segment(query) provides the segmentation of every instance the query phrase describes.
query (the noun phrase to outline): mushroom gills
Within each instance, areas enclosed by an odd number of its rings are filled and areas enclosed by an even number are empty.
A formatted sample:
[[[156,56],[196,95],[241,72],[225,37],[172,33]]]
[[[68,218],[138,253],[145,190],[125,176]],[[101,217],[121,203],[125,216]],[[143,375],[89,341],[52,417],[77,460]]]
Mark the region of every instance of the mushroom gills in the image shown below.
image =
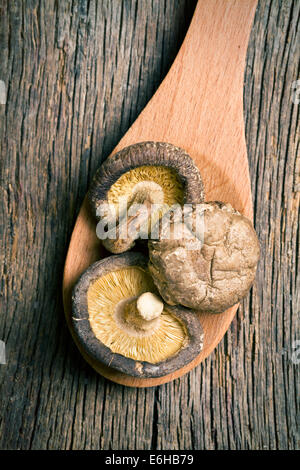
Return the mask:
[[[149,211],[138,215],[141,222],[141,227],[139,228],[140,238],[148,238],[148,234],[162,216],[174,205],[182,205],[184,202],[184,185],[177,172],[173,169],[168,167],[151,165],[143,165],[130,170],[126,172],[112,185],[107,194],[108,203],[114,207],[115,215],[121,224],[125,214],[130,220],[130,215],[136,215],[130,213],[130,207],[135,212],[134,205],[147,205]],[[138,214],[138,206],[136,206],[136,213]]]
[[[156,165],[144,165],[132,169],[126,172],[112,185],[107,194],[108,202],[115,205],[117,210],[119,202],[123,198],[128,198],[129,206],[134,202],[143,204],[147,201],[154,204],[159,204],[164,203],[170,206],[173,204],[183,204],[184,200],[184,186],[177,173],[173,168]]]
[[[188,333],[184,324],[169,311],[155,295],[155,302],[153,296],[157,292],[151,277],[145,270],[137,266],[130,266],[106,274],[94,281],[88,288],[87,297],[89,320],[92,329],[96,337],[114,353],[139,361],[146,361],[153,364],[163,361],[179,352],[188,343]],[[164,306],[162,310],[160,303]]]

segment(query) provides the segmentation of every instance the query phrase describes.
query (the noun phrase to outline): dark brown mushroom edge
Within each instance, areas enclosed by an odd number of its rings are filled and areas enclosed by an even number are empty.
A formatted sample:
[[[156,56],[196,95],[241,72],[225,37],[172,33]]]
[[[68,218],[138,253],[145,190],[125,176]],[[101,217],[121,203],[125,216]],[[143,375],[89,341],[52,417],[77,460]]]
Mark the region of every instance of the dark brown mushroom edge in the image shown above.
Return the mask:
[[[204,201],[204,189],[200,173],[192,159],[184,150],[169,143],[159,142],[143,142],[128,146],[107,159],[96,172],[88,193],[88,199],[93,212],[98,220],[97,233],[105,248],[112,253],[122,253],[134,247],[136,239],[148,239],[148,233],[163,214],[174,204],[195,203]],[[135,210],[137,204],[142,206],[139,211]],[[117,231],[114,222],[117,217],[118,221]]]
[[[171,214],[166,214],[161,222],[161,226],[158,240],[148,241],[149,253],[149,270],[162,298],[170,305],[183,305],[196,311],[203,312],[221,313],[237,303],[246,295],[254,281],[260,251],[259,242],[251,221],[227,204],[220,202],[210,202],[197,205],[198,227],[195,223],[196,207],[193,207],[189,215],[183,219],[181,212],[177,210]],[[170,219],[172,229],[167,232],[169,226],[163,222]],[[177,234],[169,238],[168,233]]]
[[[171,307],[162,303],[147,268],[148,259],[140,253],[129,252],[123,254],[109,257],[99,261],[90,266],[82,275],[73,289],[72,302],[72,322],[75,334],[87,354],[94,359],[105,365],[131,376],[143,378],[161,377],[180,369],[198,356],[203,347],[203,333],[201,325],[196,315],[191,315],[190,309]]]

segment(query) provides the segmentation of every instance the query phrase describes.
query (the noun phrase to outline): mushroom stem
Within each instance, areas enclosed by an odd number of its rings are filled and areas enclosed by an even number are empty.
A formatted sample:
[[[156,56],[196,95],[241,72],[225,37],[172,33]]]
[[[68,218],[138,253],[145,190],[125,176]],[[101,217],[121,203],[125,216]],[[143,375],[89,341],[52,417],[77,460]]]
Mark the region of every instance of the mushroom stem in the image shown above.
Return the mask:
[[[141,317],[146,321],[150,321],[160,316],[163,310],[164,306],[163,302],[154,294],[150,292],[144,292],[137,300],[137,309]]]
[[[155,295],[150,292],[145,292],[132,302],[129,303],[125,309],[125,321],[129,324],[137,328],[138,330],[147,331],[154,329],[159,325],[160,316],[164,308],[163,302]]]

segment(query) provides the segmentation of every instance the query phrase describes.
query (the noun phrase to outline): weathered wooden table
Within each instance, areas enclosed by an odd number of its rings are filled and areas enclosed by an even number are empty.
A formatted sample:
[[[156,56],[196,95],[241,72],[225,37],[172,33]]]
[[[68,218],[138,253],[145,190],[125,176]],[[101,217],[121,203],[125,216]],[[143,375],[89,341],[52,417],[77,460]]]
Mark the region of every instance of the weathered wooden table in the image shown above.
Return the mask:
[[[6,364],[0,365],[1,381],[0,448],[8,449],[299,449],[299,372],[300,368],[299,293],[298,225],[300,178],[298,118],[300,109],[299,52],[299,23],[300,1],[259,0],[247,56],[244,93],[246,133],[254,203],[255,224],[263,248],[255,287],[242,305],[224,340],[208,359],[185,377],[160,387],[145,389],[128,388],[109,382],[96,374],[81,358],[68,332],[63,313],[61,290],[63,265],[74,222],[90,180],[99,163],[108,155],[151,97],[168,70],[180,46],[193,12],[195,0],[109,0],[15,1],[1,0],[0,54],[1,116],[1,301],[0,338],[6,344]]]

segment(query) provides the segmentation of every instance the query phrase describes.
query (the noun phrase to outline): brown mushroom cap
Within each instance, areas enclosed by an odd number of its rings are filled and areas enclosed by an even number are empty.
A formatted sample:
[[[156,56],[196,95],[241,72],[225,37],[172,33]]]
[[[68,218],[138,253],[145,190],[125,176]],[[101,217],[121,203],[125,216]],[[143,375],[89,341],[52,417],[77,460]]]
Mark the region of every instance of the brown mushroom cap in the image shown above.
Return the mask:
[[[112,217],[108,210],[104,216],[99,214],[99,209],[111,204],[110,192],[112,187],[120,184],[121,189],[125,187],[129,180],[124,181],[124,175],[130,172],[133,181],[137,183],[134,189],[134,201],[142,204],[147,202],[151,204],[158,202],[168,204],[181,203],[196,203],[204,201],[204,189],[200,173],[190,156],[182,149],[171,144],[162,142],[142,142],[130,146],[123,149],[107,159],[96,172],[89,190],[88,197],[92,210],[99,221]],[[135,240],[139,237],[136,233],[143,223],[147,223],[150,213],[146,210],[132,221],[133,227],[133,233],[122,235],[122,219],[117,229],[117,233],[102,240],[104,247],[113,253],[121,253],[130,249],[134,246]],[[158,189],[162,182],[164,177],[175,199],[171,201],[161,201]],[[151,167],[157,167],[156,178],[147,181],[147,170]],[[176,201],[176,189],[177,185],[182,193],[181,201]],[[137,179],[137,169],[142,169],[146,182],[140,174]],[[134,188],[130,187],[128,196],[132,196]],[[118,188],[116,194],[120,194],[120,188]],[[143,194],[145,189],[147,189],[147,195]]]
[[[152,279],[147,270],[147,258],[139,253],[130,252],[106,258],[91,265],[82,275],[73,289],[72,302],[72,321],[75,333],[80,343],[89,356],[107,366],[132,376],[139,377],[159,377],[169,374],[182,367],[194,359],[201,352],[203,345],[203,332],[198,318],[187,309],[183,308],[164,306],[161,323],[161,327],[156,325],[154,332],[144,330],[138,334],[134,327],[124,329],[120,322],[118,309],[121,304],[120,299],[128,294],[128,269],[135,269],[140,271],[138,282],[138,294],[148,291],[149,285],[155,290]],[[138,346],[145,341],[145,351],[153,344],[163,350],[165,341],[176,352],[162,360],[155,361],[139,360]],[[103,305],[103,295],[111,304],[116,293],[118,301],[117,307],[112,309],[108,316],[101,318],[104,314],[101,305]],[[106,280],[105,276],[121,272],[125,270],[124,285],[115,286],[111,279]],[[95,296],[97,284],[104,279],[107,287]],[[176,347],[176,334],[178,330],[182,335],[180,347]],[[151,313],[150,323],[157,321],[157,311],[155,315],[146,307],[147,314]],[[151,295],[142,297],[139,308],[145,310],[145,302]],[[111,328],[111,336],[109,340],[103,332],[107,332],[107,328]],[[119,350],[124,347],[125,354],[115,353],[115,349]],[[162,336],[159,328],[164,332]],[[154,356],[161,357],[158,355],[154,352]]]
[[[195,221],[195,206],[189,223],[182,222],[181,214],[173,213],[171,227],[171,237],[166,231],[168,226],[163,223],[161,228],[159,241],[149,241],[149,269],[155,283],[163,299],[170,305],[183,305],[194,310],[220,313],[237,303],[246,295],[254,280],[260,251],[257,237],[251,221],[232,208],[229,204],[218,202],[209,202],[197,205],[198,210],[202,217],[203,227],[202,237],[194,231],[192,226]],[[177,240],[174,235],[179,228],[184,230]]]

